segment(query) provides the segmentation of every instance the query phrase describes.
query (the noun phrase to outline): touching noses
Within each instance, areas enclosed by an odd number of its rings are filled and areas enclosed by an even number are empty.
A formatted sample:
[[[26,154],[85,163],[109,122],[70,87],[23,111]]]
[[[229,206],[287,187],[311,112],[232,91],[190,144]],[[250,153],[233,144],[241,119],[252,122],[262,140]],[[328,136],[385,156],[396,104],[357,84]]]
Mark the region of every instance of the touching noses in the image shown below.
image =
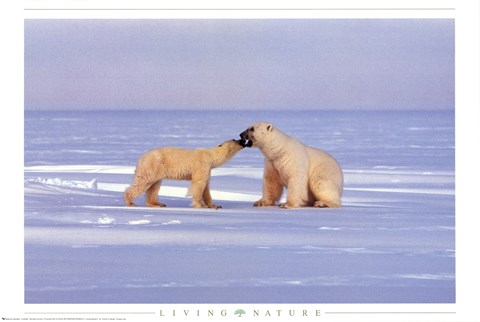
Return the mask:
[[[249,140],[247,139],[249,139],[248,134],[248,130],[246,130],[241,133],[240,134],[241,139]]]

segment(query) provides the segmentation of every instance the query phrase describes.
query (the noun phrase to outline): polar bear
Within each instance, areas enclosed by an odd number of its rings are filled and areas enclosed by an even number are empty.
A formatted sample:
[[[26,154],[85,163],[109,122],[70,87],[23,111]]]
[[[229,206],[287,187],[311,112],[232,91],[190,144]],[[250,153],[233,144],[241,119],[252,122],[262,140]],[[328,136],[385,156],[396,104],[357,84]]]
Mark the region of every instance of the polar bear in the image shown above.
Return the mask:
[[[285,208],[292,208],[308,206],[336,208],[341,207],[341,199],[343,188],[343,175],[341,167],[332,156],[321,150],[305,145],[293,137],[284,133],[270,123],[258,122],[248,128],[240,134],[241,138],[247,140],[246,146],[258,147],[265,157],[264,163],[263,186],[262,198],[254,203],[254,206],[273,206],[282,196],[284,186],[288,189],[286,200],[280,207]]]
[[[127,206],[135,206],[133,201],[143,193],[146,192],[146,205],[150,207],[165,207],[166,205],[158,201],[158,193],[163,179],[187,180],[191,180],[191,183],[188,194],[192,196],[192,206],[195,208],[213,208],[217,209],[222,207],[213,204],[209,187],[211,169],[219,166],[225,163],[232,158],[235,154],[246,146],[246,140],[230,140],[210,149],[198,149],[192,150],[173,147],[165,147],[154,149],[143,154],[138,160],[133,181],[129,188],[127,188],[124,194],[124,201]]]

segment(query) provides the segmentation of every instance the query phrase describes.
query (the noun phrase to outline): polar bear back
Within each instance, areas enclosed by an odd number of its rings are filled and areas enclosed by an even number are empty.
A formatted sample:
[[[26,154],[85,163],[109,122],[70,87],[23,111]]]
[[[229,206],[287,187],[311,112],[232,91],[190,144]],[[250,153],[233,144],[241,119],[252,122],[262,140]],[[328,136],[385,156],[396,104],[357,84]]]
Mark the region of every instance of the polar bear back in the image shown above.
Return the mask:
[[[208,163],[208,150],[204,149],[198,149],[194,150],[171,147],[164,147],[151,150],[142,155],[138,162],[137,169],[148,169],[153,173],[157,174],[161,172],[163,173],[166,179],[187,180],[191,180],[191,177],[193,169],[200,166],[204,163]],[[192,160],[196,160],[193,163]]]

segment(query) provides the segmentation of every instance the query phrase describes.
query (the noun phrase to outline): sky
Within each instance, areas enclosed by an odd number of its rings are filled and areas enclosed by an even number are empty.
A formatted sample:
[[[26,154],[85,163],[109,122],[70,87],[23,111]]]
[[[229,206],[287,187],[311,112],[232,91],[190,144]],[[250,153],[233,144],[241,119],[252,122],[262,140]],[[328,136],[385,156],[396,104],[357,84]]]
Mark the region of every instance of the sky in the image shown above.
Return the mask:
[[[455,28],[453,19],[249,19],[237,20],[183,19],[138,20],[26,19],[25,27],[25,110],[208,109],[276,110],[297,109],[316,109],[369,110],[388,109],[453,109],[455,100]]]

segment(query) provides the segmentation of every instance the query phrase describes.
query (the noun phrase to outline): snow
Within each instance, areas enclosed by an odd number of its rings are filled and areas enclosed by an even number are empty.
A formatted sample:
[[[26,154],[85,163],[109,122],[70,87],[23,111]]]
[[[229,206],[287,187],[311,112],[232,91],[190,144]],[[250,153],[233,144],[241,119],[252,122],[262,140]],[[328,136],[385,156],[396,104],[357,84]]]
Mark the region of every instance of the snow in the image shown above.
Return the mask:
[[[203,112],[183,111],[157,112],[26,112],[25,117],[25,303],[452,303],[456,302],[455,190],[454,112],[343,112],[321,111],[244,112],[238,111]],[[268,120],[307,144],[319,147],[335,156],[343,167],[345,176],[344,206],[340,209],[281,209],[277,207],[255,208],[251,204],[261,196],[263,157],[257,149],[243,149],[226,165],[212,171],[211,187],[213,200],[223,209],[192,209],[187,196],[188,181],[165,181],[160,190],[160,201],[167,204],[166,208],[144,208],[144,196],[137,200],[138,207],[123,207],[122,193],[131,182],[136,161],[140,154],[156,146],[209,147],[238,136],[246,127],[258,120]]]

